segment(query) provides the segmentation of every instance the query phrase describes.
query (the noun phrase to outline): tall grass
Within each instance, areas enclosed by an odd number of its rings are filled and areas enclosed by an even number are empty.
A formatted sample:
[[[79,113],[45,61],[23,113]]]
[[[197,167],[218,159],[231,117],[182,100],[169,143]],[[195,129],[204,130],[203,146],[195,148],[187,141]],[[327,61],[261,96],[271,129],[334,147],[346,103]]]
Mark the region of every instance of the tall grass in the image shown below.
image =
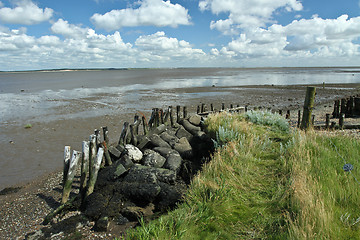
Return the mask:
[[[332,137],[309,131],[306,133],[290,129],[285,119],[271,113],[251,112],[244,115],[222,113],[209,117],[206,122],[207,130],[214,140],[218,147],[211,160],[192,181],[184,200],[175,210],[149,223],[142,222],[141,226],[127,233],[127,239],[360,239],[360,185],[353,176],[360,180],[360,142],[356,139],[338,136]],[[342,170],[344,162],[354,164],[354,170],[350,173]]]

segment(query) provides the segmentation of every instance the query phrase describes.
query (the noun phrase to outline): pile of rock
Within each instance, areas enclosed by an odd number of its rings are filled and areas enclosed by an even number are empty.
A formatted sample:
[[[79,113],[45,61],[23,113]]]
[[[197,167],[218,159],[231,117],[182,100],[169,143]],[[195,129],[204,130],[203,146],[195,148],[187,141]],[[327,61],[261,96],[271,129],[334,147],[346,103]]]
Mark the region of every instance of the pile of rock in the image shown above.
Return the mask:
[[[113,165],[104,168],[99,171],[97,182],[93,193],[87,197],[82,207],[85,215],[92,221],[96,221],[95,229],[99,231],[106,231],[111,219],[118,224],[124,224],[130,221],[138,221],[141,217],[148,216],[156,212],[161,212],[173,208],[182,198],[191,179],[201,167],[204,162],[208,160],[213,148],[213,143],[203,130],[202,123],[202,117],[198,115],[191,116],[169,125],[163,124],[152,129],[145,135],[139,135],[133,144],[120,144],[108,147]]]

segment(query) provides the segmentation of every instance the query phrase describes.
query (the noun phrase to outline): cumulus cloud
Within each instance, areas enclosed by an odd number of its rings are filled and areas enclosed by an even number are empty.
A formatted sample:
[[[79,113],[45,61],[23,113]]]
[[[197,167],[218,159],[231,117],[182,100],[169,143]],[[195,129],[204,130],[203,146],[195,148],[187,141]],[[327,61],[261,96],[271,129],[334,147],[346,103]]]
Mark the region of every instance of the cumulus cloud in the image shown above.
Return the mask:
[[[210,27],[226,34],[236,34],[239,28],[244,29],[256,27],[264,27],[268,23],[273,22],[272,16],[275,11],[279,9],[282,9],[286,11],[300,11],[303,7],[301,3],[297,0],[254,0],[250,1],[246,0],[229,0],[225,1],[221,0],[201,0],[199,3],[199,7],[201,11],[208,10],[215,14],[228,13],[229,15],[228,19],[223,19],[211,22]]]
[[[172,4],[170,0],[166,1],[158,0],[140,0],[139,2],[140,6],[137,8],[129,8],[118,10],[113,10],[102,15],[98,13],[94,14],[91,18],[91,20],[96,27],[105,29],[109,31],[119,29],[123,27],[146,26],[152,26],[163,27],[165,26],[176,27],[179,25],[190,25],[190,17],[187,10],[179,4]]]
[[[42,9],[40,8],[30,0],[20,0],[18,1],[14,1],[16,7],[12,8],[4,7],[0,8],[0,17],[0,21],[4,23],[17,24],[31,25],[40,23],[49,20],[53,15],[54,11],[49,8]],[[3,5],[0,1],[0,7]]]
[[[311,19],[307,19],[295,20],[291,23],[285,26],[274,24],[267,28],[254,28],[248,29],[239,35],[239,37],[233,40],[226,46],[221,49],[218,53],[224,56],[231,56],[234,58],[255,58],[292,57],[319,57],[348,56],[359,56],[359,44],[355,41],[360,38],[360,17],[350,18],[346,15],[342,15],[336,19],[323,19],[315,16]]]
[[[166,36],[164,32],[160,31],[153,34],[141,36],[135,41],[135,45],[139,48],[143,61],[154,61],[152,60],[161,61],[167,61],[177,59],[182,59],[187,60],[199,58],[206,55],[201,49],[196,49],[192,48],[191,44],[183,40],[179,40],[175,38],[171,38]]]
[[[51,27],[51,31],[56,34],[59,34],[69,38],[76,38],[74,39],[82,38],[87,34],[88,28],[83,28],[79,26],[73,24],[69,24],[68,21],[62,20],[64,19],[59,19],[58,21],[54,23]]]

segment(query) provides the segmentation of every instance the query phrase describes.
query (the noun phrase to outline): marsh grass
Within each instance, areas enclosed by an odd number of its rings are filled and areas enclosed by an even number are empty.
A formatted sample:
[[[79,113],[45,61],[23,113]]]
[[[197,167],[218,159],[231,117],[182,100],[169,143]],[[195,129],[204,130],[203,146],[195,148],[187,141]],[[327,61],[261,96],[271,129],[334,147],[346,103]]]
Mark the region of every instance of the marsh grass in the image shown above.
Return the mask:
[[[155,220],[146,223],[142,221],[141,226],[127,233],[127,239],[360,239],[360,186],[352,176],[360,177],[360,145],[359,141],[351,138],[322,136],[310,131],[306,133],[290,129],[285,119],[266,113],[253,112],[243,115],[223,113],[211,116],[206,121],[207,130],[218,146],[210,162],[206,164],[198,175],[194,177],[183,202],[175,209]],[[345,161],[354,165],[353,175],[342,170]]]

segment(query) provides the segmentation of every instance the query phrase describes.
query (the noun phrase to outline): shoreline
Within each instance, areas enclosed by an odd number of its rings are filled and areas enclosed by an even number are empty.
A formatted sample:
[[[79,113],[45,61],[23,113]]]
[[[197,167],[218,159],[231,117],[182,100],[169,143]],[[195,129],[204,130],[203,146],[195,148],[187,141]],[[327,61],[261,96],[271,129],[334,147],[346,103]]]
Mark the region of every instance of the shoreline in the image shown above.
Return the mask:
[[[80,149],[81,141],[91,134],[93,130],[106,124],[109,128],[111,142],[115,142],[119,135],[124,121],[131,121],[136,111],[132,113],[119,113],[111,116],[107,116],[83,119],[61,120],[49,123],[37,123],[30,129],[17,128],[17,133],[24,139],[24,131],[27,136],[36,134],[26,149],[30,149],[35,146],[43,150],[47,145],[50,149],[45,149],[48,155],[50,153],[60,166],[52,170],[34,178],[30,181],[20,182],[10,187],[20,187],[17,192],[4,195],[0,195],[0,213],[3,217],[0,221],[0,238],[5,239],[22,239],[27,233],[36,231],[44,227],[41,223],[43,219],[50,211],[58,206],[61,195],[62,165],[63,151],[64,145],[71,145],[73,149]],[[197,93],[199,98],[193,98],[185,103],[181,101],[173,103],[178,105],[187,106],[189,113],[195,113],[198,105],[205,103],[208,107],[212,102],[217,110],[223,102],[227,106],[231,104],[248,105],[250,109],[260,106],[264,109],[270,107],[275,111],[282,109],[284,113],[288,110],[296,110],[301,109],[305,96],[305,89],[307,85],[300,85],[279,86],[264,85],[256,87],[252,86],[240,87],[236,89],[228,87],[216,88],[224,94],[213,96],[207,94],[215,91],[213,87],[173,89],[180,95]],[[350,95],[360,94],[359,84],[328,84],[323,90],[321,85],[317,85],[317,93],[314,113],[317,115],[316,121],[322,121],[326,113],[333,113],[333,100]],[[119,230],[107,233],[93,233],[90,225],[83,228],[82,232],[89,234],[88,239],[96,239],[114,237]],[[40,157],[35,147],[35,158]],[[157,90],[159,94],[168,90]],[[59,140],[51,142],[55,136]],[[11,145],[19,145],[23,149],[20,142]],[[298,115],[293,112],[292,118]],[[353,120],[359,123],[360,119]],[[148,109],[147,114],[152,110]],[[68,132],[72,134],[63,134]],[[59,139],[62,135],[63,139]]]

